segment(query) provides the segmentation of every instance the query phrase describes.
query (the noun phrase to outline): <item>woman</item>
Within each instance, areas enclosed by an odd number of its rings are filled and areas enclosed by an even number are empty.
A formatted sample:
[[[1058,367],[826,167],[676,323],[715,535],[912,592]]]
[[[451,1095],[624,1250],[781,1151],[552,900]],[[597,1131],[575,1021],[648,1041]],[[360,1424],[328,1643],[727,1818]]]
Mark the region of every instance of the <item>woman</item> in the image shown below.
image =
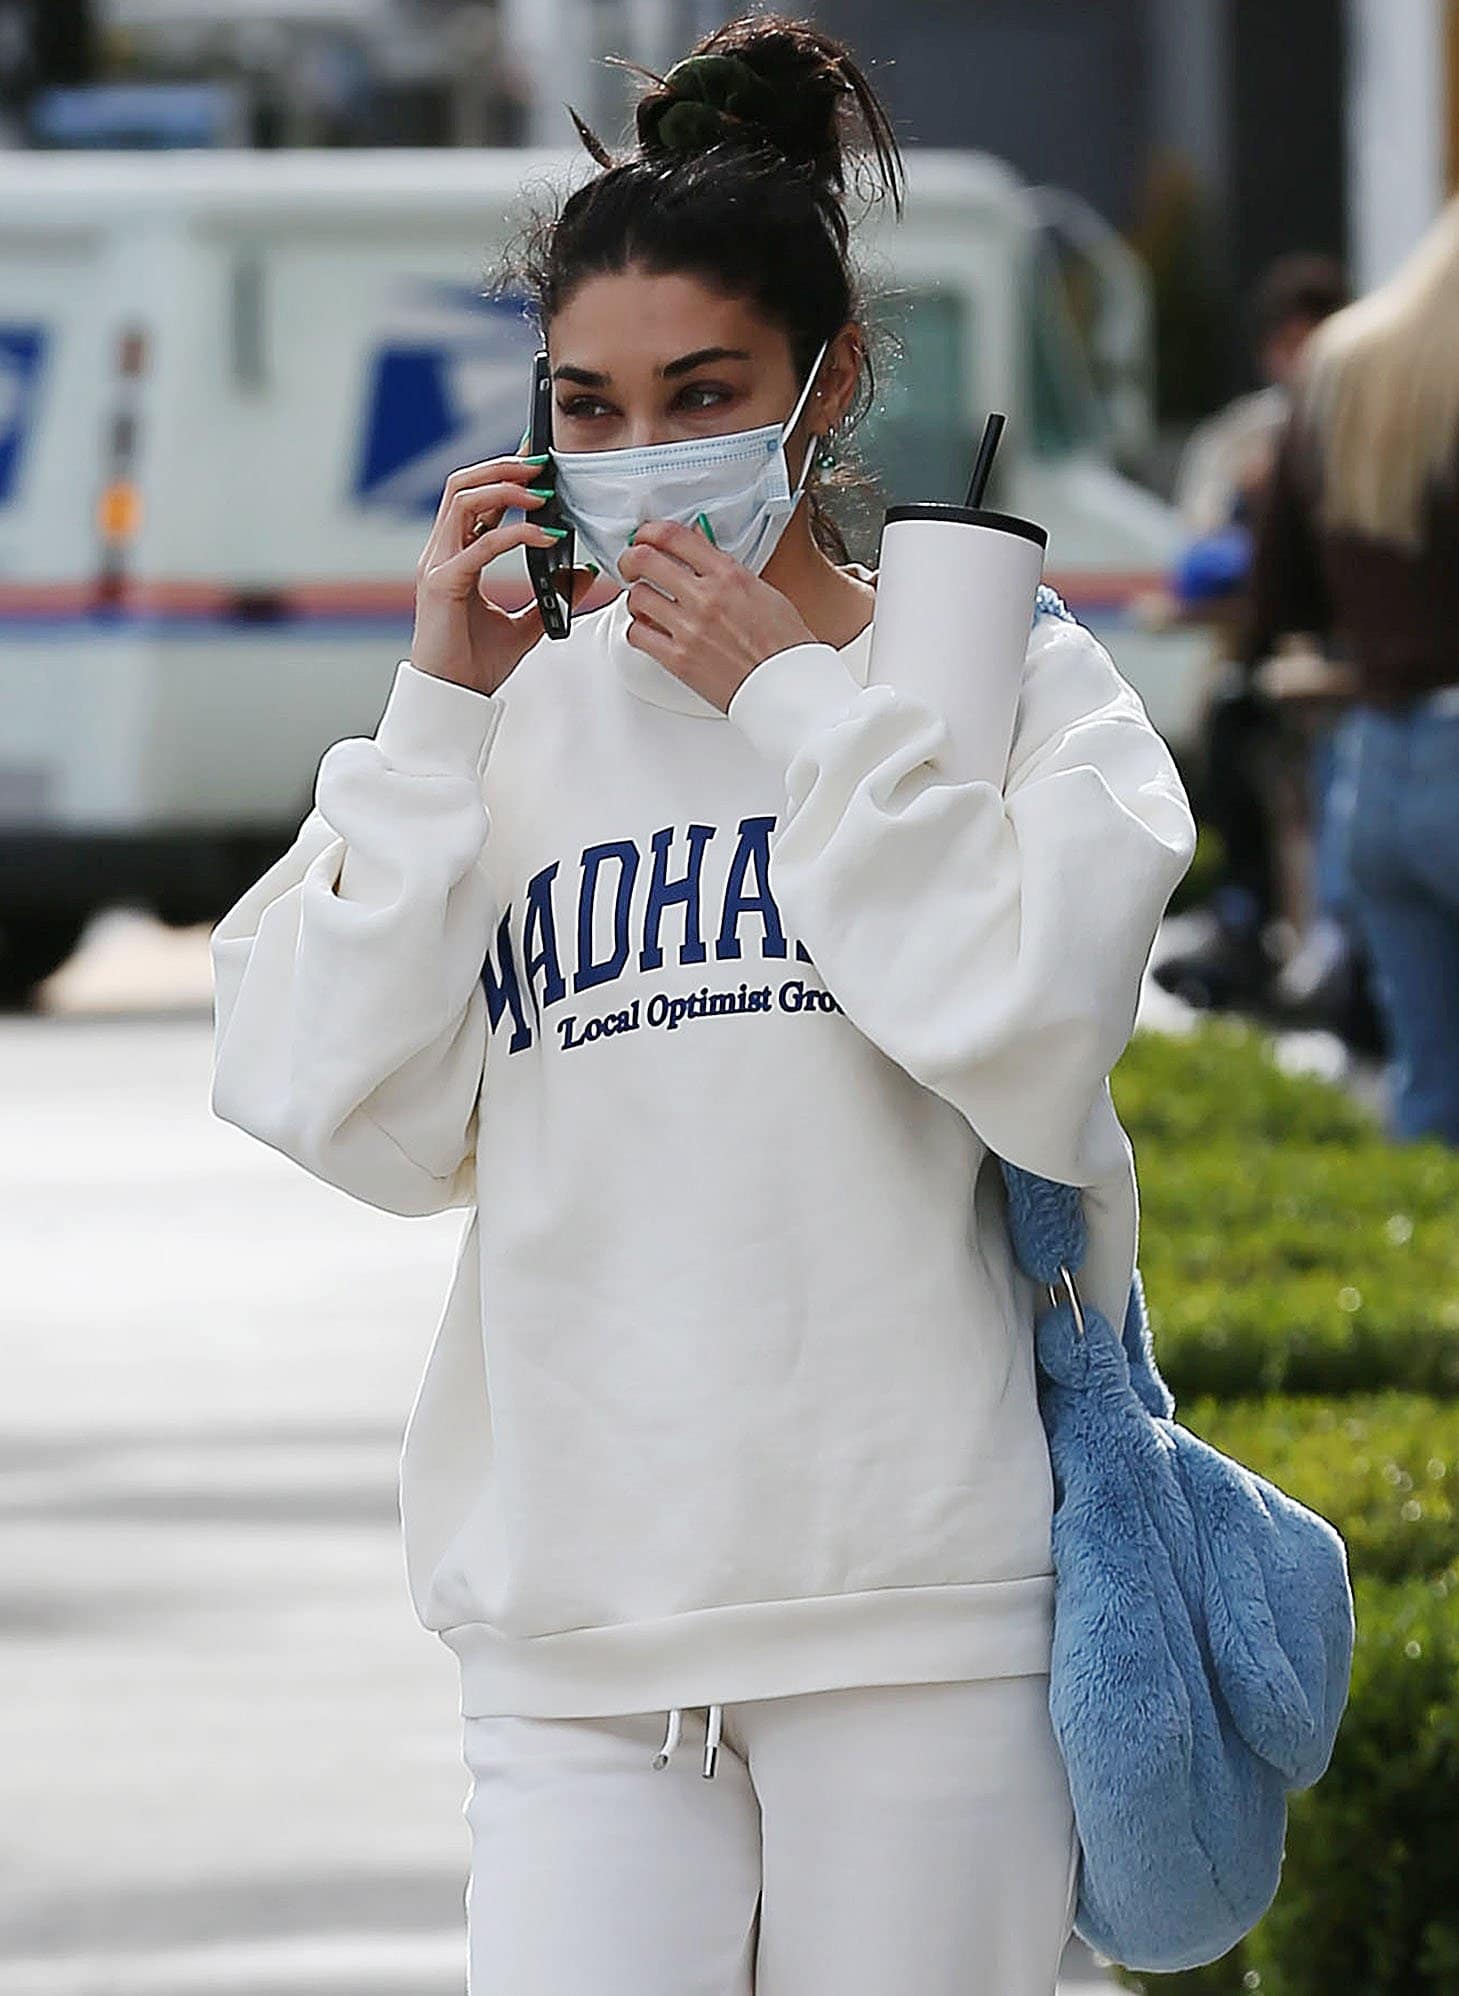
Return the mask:
[[[1345,655],[1357,697],[1334,733],[1329,823],[1321,831],[1326,870],[1345,879],[1353,916],[1368,948],[1392,1063],[1389,1120],[1397,1138],[1459,1140],[1459,337],[1459,201],[1457,196],[1397,273],[1380,289],[1326,321],[1307,348],[1302,386],[1278,459],[1254,554],[1252,619],[1242,651],[1254,663],[1285,633],[1308,632],[1336,642]]]
[[[793,503],[862,381],[865,353],[842,208],[843,148],[864,130],[886,191],[900,193],[885,113],[843,45],[805,24],[759,15],[721,28],[638,105],[638,152],[573,194],[527,258],[556,382],[552,468],[504,458],[454,472],[418,571],[416,632],[375,736],[332,746],[298,842],[218,927],[215,1110],[350,1193],[403,1214],[472,1207],[450,1298],[407,1433],[401,1476],[408,1566],[417,1613],[460,1657],[472,1851],[466,1913],[476,1996],[887,1996],[1050,1996],[1076,1904],[1079,1840],[1049,1707],[1051,1476],[1034,1383],[1031,1286],[1011,1262],[995,1152],[1082,1186],[1111,1169],[1106,1077],[1127,1039],[1156,923],[1193,850],[1194,826],[1168,751],[1102,649],[1072,620],[1041,617],[1031,637],[1007,792],[949,779],[940,716],[866,676],[876,577],[839,551],[819,502]],[[508,549],[549,542],[531,514],[554,471],[580,535],[625,589],[556,642],[487,598],[487,566]],[[1105,1284],[1122,1308],[1131,1278],[1128,1241]]]

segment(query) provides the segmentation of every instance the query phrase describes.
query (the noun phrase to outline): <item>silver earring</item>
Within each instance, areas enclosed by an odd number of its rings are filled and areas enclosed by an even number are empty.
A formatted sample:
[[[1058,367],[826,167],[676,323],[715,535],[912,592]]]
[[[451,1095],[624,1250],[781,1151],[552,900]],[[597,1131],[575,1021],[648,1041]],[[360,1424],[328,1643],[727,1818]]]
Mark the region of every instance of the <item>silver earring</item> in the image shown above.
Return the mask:
[[[830,468],[836,464],[838,445],[837,432],[839,425],[833,424],[822,436],[816,458],[816,465],[821,468]]]

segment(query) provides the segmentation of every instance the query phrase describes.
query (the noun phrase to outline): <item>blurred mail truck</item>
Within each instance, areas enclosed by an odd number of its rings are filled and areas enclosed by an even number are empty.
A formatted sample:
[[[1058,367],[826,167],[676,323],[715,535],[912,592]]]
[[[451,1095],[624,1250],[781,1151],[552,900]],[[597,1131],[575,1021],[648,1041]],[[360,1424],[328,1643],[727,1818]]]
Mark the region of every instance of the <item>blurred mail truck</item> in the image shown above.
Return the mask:
[[[0,191],[0,1002],[20,1005],[71,950],[90,914],[112,903],[148,906],[170,923],[211,922],[289,841],[310,804],[319,757],[334,739],[373,731],[410,630],[414,568],[448,470],[517,447],[537,334],[522,299],[484,301],[481,280],[532,195],[595,169],[583,153],[396,151],[8,155]],[[902,343],[857,440],[887,499],[961,497],[977,434],[990,407],[1009,414],[993,501],[1049,526],[1049,578],[1102,636],[1176,746],[1191,726],[1199,641],[1130,626],[1129,601],[1160,578],[1180,539],[1171,510],[1115,468],[1150,425],[1148,311],[1142,271],[1115,237],[980,154],[912,153],[905,218],[868,221],[862,259],[873,306]],[[504,603],[527,599],[519,552],[492,570]],[[1095,311],[1076,327],[1066,277],[1072,256]],[[878,505],[856,555],[874,562]]]

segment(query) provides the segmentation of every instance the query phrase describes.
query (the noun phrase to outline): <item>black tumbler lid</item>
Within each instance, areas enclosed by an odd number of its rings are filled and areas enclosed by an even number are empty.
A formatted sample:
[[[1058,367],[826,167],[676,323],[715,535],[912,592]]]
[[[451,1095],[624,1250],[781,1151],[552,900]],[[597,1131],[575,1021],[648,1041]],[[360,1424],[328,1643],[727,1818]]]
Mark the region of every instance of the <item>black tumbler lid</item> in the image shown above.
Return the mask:
[[[1047,530],[1029,521],[999,512],[942,502],[926,502],[895,505],[887,509],[884,524],[915,519],[948,521],[981,526],[1014,534],[1046,549],[1048,542]]]

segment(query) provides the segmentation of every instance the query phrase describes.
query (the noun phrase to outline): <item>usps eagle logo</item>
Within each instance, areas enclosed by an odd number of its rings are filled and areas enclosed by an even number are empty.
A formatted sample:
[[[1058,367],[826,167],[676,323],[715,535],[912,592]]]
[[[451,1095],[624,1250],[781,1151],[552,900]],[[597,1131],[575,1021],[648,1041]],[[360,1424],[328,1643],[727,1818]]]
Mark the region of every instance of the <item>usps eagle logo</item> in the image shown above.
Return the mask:
[[[47,337],[42,327],[0,324],[0,506],[8,502],[15,493],[26,442],[34,426],[38,390]]]
[[[465,286],[421,283],[401,290],[367,362],[359,450],[350,487],[355,503],[394,515],[431,516],[438,506],[446,477],[456,466],[515,451],[526,421],[531,388],[531,358],[542,343],[525,298],[484,299]]]

